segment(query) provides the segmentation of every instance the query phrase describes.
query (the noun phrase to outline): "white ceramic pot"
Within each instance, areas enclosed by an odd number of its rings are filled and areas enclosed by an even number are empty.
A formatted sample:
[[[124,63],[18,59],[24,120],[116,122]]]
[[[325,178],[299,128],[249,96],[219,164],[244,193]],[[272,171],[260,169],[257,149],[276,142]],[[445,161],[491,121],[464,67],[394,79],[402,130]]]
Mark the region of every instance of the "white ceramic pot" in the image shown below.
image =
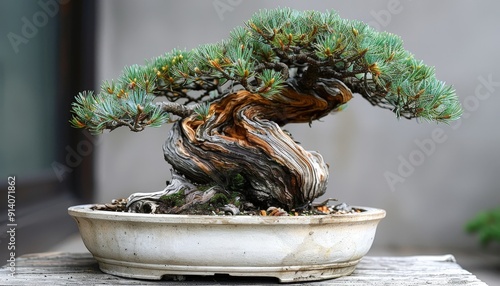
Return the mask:
[[[117,276],[145,279],[161,279],[165,275],[203,275],[226,274],[237,276],[277,277],[281,282],[307,281],[328,279],[351,274],[360,260],[369,250],[374,239],[377,225],[385,215],[385,210],[363,207],[355,207],[365,210],[359,213],[336,215],[290,216],[273,217],[251,216],[154,215],[90,210],[91,205],[69,207],[69,213],[77,222],[84,244],[97,260],[102,271]]]

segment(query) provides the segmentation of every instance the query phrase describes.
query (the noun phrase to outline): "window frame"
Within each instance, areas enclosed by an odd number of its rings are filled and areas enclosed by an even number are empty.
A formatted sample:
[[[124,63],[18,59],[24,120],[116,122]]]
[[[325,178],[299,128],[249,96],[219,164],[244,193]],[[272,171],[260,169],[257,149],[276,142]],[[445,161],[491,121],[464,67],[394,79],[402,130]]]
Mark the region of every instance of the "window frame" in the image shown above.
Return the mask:
[[[15,233],[16,243],[15,252],[16,256],[29,253],[46,251],[70,235],[78,232],[76,224],[67,213],[67,208],[72,205],[91,202],[94,197],[94,177],[93,170],[95,150],[92,137],[86,133],[70,127],[69,120],[71,116],[70,108],[75,95],[81,90],[95,89],[95,79],[97,8],[96,0],[90,0],[80,1],[60,1],[58,17],[58,38],[57,81],[55,134],[56,142],[52,147],[55,154],[54,162],[44,170],[28,176],[21,174],[10,174],[16,178],[15,205]],[[8,183],[7,178],[3,178],[0,187],[5,191],[0,201],[6,201],[0,205],[0,227],[9,229],[7,196]],[[9,239],[5,230],[0,235],[0,257],[8,258],[12,249],[8,249]],[[79,161],[72,161],[77,157]]]

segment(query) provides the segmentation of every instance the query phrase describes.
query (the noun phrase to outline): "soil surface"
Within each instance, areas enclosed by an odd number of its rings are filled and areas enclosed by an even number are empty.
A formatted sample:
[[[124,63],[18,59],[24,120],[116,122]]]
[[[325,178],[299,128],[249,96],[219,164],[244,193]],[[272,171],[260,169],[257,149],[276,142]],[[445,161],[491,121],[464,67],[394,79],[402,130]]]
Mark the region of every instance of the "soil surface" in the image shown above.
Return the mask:
[[[171,206],[168,201],[163,201],[147,202],[152,206],[148,207],[143,207],[141,213],[170,214],[208,215],[247,215],[270,216],[289,216],[312,215],[345,214],[362,212],[364,210],[352,207],[345,203],[330,204],[336,200],[332,199],[328,199],[322,202],[310,204],[306,208],[299,210],[293,210],[287,211],[278,207],[270,207],[266,209],[261,209],[254,207],[250,202],[228,203],[223,205],[215,203],[198,204],[187,206]],[[95,204],[92,209],[97,210],[117,212],[137,212],[127,208],[127,199],[113,199],[111,203],[101,204]]]

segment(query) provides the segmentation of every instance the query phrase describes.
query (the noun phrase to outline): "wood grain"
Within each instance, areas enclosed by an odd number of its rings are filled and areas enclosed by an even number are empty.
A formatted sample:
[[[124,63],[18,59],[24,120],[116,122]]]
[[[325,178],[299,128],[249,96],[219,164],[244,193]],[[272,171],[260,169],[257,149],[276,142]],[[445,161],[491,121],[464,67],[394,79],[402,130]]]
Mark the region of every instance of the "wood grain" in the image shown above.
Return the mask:
[[[326,115],[352,98],[351,92],[342,82],[330,80],[327,84],[322,82],[306,93],[296,90],[291,85],[280,93],[269,98],[243,90],[227,96],[211,104],[209,114],[204,118],[194,114],[174,124],[164,145],[164,156],[176,171],[195,183],[204,184],[213,182],[225,188],[229,187],[236,176],[244,179],[245,185],[242,191],[246,198],[259,207],[279,206],[289,210],[302,207],[325,193],[328,181],[328,168],[319,152],[307,151],[280,127],[288,123],[308,123]]]
[[[43,253],[22,256],[16,260],[16,275],[11,278],[9,269],[6,265],[0,269],[0,285],[237,285],[271,285],[276,284],[277,280],[262,278],[230,277],[226,276],[188,277],[186,281],[151,281],[122,278],[102,273],[99,269],[97,263],[89,253]],[[352,275],[324,281],[303,283],[306,285],[329,285],[333,286],[342,285],[360,286],[371,285],[403,286],[408,285],[437,285],[441,286],[452,285],[487,286],[486,284],[458,265],[452,255],[437,256],[385,257],[364,257]]]

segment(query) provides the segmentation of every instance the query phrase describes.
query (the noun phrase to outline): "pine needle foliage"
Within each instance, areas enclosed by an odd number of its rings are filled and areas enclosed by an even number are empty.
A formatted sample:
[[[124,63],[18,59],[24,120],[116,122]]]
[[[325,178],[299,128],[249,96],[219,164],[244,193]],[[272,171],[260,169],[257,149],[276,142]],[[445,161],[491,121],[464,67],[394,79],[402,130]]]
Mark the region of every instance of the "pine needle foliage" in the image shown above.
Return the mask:
[[[336,12],[298,11],[286,8],[261,10],[242,26],[233,29],[226,40],[217,43],[203,45],[189,51],[176,49],[148,61],[142,66],[135,65],[125,68],[119,80],[103,82],[100,93],[84,92],[79,94],[73,104],[71,124],[78,128],[86,128],[96,133],[126,125],[133,131],[139,131],[148,126],[159,126],[169,121],[170,113],[182,116],[196,111],[202,118],[206,108],[200,103],[207,103],[242,89],[258,94],[271,100],[279,98],[281,92],[291,81],[298,82],[297,88],[308,89],[312,82],[332,78],[341,80],[355,93],[359,94],[372,104],[393,111],[397,117],[420,118],[431,121],[448,122],[459,118],[463,111],[453,88],[436,79],[434,69],[426,65],[404,49],[401,38],[391,33],[380,32],[360,21],[342,19]],[[155,103],[156,96],[163,96],[171,103],[182,105],[190,112],[179,113],[179,106]]]

